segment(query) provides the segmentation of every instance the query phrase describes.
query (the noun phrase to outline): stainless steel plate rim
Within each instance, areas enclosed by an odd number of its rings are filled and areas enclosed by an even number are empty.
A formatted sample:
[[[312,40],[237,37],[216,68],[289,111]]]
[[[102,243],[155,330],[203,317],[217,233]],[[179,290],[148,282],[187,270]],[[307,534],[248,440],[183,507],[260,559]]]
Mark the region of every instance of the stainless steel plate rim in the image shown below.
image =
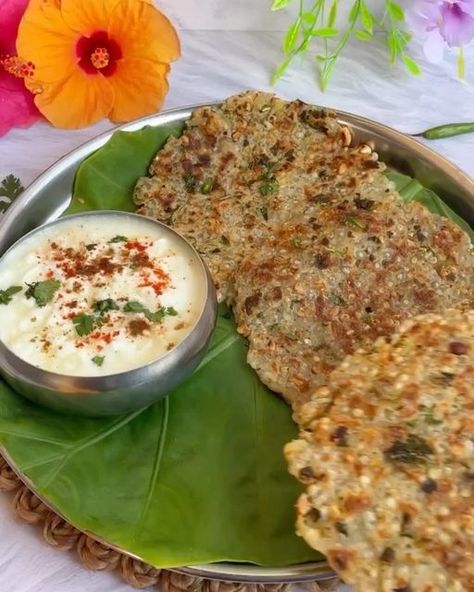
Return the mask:
[[[347,125],[354,131],[358,140],[367,141],[374,139],[376,151],[382,155],[382,160],[394,160],[394,165],[401,163],[418,177],[437,170],[441,179],[446,181],[446,200],[465,212],[474,211],[474,182],[460,169],[417,140],[371,120],[342,111],[336,111],[340,122]],[[68,205],[71,191],[71,177],[85,158],[103,146],[116,131],[136,131],[148,125],[156,127],[185,121],[189,118],[193,110],[204,105],[196,105],[166,111],[160,114],[152,115],[112,129],[83,144],[60,159],[37,178],[14,203],[0,221],[0,255],[14,241],[15,229],[19,218],[31,204],[47,193],[52,184],[63,177],[69,184],[69,193],[60,194],[62,201],[51,206],[51,210],[43,220],[34,220],[34,226],[58,217]],[[171,569],[184,574],[226,581],[261,583],[319,581],[330,579],[334,574],[325,561],[276,568],[256,566],[252,564],[221,562],[212,564],[196,565]],[[34,484],[18,469],[5,448],[0,446],[0,450],[16,473],[29,488],[37,495]],[[104,540],[93,533],[87,532],[90,536],[132,557],[141,558]],[[59,511],[40,495],[40,499],[60,515]],[[420,179],[424,184],[430,180]],[[214,106],[220,103],[214,103],[206,106]]]

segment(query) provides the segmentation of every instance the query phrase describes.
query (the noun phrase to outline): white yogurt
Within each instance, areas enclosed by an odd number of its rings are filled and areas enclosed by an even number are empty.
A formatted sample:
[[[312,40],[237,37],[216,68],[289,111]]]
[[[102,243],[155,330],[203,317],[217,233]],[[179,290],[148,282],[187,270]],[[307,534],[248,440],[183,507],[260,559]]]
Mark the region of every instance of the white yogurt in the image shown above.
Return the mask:
[[[206,284],[201,265],[181,243],[163,230],[137,218],[111,214],[66,219],[59,224],[47,227],[31,236],[9,251],[0,263],[0,303],[0,340],[19,357],[37,367],[57,373],[73,376],[97,376],[119,373],[145,365],[163,356],[181,342],[197,322],[204,305]],[[22,289],[14,294],[4,292],[13,286]]]

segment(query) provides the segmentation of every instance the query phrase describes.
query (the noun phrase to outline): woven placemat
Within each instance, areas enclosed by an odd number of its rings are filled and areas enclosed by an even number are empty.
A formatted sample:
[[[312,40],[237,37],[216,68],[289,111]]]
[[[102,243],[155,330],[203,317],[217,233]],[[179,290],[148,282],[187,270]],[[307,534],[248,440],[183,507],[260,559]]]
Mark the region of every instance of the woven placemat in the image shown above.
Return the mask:
[[[153,587],[158,588],[163,592],[289,592],[291,584],[276,584],[270,585],[229,583],[183,575],[169,570],[160,570],[112,549],[81,532],[68,523],[45,505],[17,476],[4,458],[0,455],[0,490],[12,494],[12,505],[18,517],[24,522],[41,528],[45,542],[59,550],[75,552],[84,566],[92,570],[115,571],[127,584],[138,589]],[[335,579],[325,582],[307,582],[298,586],[309,592],[335,592],[339,582]]]

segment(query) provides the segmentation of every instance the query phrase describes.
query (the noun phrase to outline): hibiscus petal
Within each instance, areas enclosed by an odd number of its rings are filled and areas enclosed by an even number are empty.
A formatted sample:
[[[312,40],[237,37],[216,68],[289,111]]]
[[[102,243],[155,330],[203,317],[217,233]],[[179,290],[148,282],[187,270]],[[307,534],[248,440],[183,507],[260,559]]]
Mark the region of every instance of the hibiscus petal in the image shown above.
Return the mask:
[[[55,1],[56,0],[32,0],[19,26],[17,42],[18,55],[24,60],[33,62],[35,66],[34,79],[45,83],[61,81],[66,78],[75,67],[77,62],[77,58],[73,50],[78,39],[78,34],[67,26]]]
[[[19,23],[28,3],[28,0],[2,0],[1,13],[2,22],[1,27],[2,33],[0,43],[0,54],[12,55],[16,54],[15,43]]]
[[[180,54],[180,46],[178,37],[174,28],[166,17],[152,5],[147,2],[134,0],[120,0],[111,15],[108,28],[109,35],[121,46],[124,57],[129,58],[140,58],[169,63],[177,59]]]
[[[110,16],[115,7],[121,0],[62,0],[61,5],[61,11],[64,19],[70,28],[86,36],[98,31],[107,31]]]
[[[2,136],[14,127],[27,127],[38,121],[41,117],[34,103],[33,96],[25,89],[22,81],[4,73],[0,75],[0,136]],[[12,78],[13,84],[8,83],[8,89],[2,83],[4,77]]]
[[[77,67],[68,78],[60,83],[47,86],[42,93],[35,95],[35,104],[41,112],[55,127],[71,129],[84,127],[92,124],[109,115],[114,102],[114,91],[108,80],[100,74],[88,75]]]
[[[462,11],[458,4],[452,4],[444,3],[441,9],[442,15],[442,22],[440,25],[440,32],[447,44],[451,47],[455,46],[458,47],[469,43],[474,36],[474,18]]]
[[[168,84],[166,78],[169,69],[169,65],[147,60],[133,58],[120,60],[117,64],[117,70],[108,80],[114,89],[115,95],[115,103],[109,116],[111,120],[118,123],[131,120],[154,113],[161,107],[168,90]]]
[[[425,40],[423,48],[425,55],[430,62],[435,63],[439,63],[443,59],[444,49],[445,45],[443,39],[437,30],[429,33]]]

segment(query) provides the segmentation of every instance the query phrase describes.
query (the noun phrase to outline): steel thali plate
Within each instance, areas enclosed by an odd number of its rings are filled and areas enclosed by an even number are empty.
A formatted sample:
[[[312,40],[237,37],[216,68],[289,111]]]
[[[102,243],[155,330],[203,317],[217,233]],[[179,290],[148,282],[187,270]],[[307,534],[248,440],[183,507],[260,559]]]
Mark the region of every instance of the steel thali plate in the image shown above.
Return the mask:
[[[160,126],[187,121],[194,109],[203,105],[198,105],[168,111],[140,119],[113,129],[89,141],[62,158],[37,178],[14,203],[0,221],[0,255],[22,235],[43,223],[57,218],[65,211],[70,202],[75,174],[82,161],[105,144],[115,131],[136,131],[145,126]],[[383,125],[352,114],[336,111],[340,122],[349,126],[355,142],[369,142],[385,163],[398,170],[417,179],[426,187],[433,190],[453,209],[470,224],[474,225],[474,181],[454,165],[418,141]],[[309,580],[327,580],[334,575],[326,562],[322,561],[277,568],[264,567],[242,563],[218,563],[185,567],[174,570],[189,575],[226,581],[263,583],[290,582],[301,582]],[[25,475],[18,471],[8,457],[8,450],[0,450],[28,487],[34,491],[34,486]],[[102,542],[116,548],[93,533],[86,533]],[[125,550],[118,548],[121,552],[131,555]],[[46,498],[42,500],[51,507]]]

